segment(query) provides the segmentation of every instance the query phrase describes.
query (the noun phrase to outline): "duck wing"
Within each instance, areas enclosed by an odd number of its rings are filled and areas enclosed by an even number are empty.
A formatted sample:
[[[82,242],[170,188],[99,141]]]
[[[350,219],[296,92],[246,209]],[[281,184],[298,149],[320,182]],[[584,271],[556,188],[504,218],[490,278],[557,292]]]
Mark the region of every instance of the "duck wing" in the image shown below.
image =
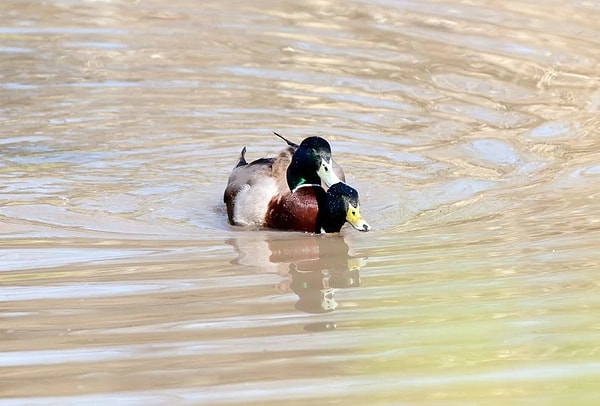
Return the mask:
[[[299,145],[289,140],[278,133],[274,131],[273,132],[276,136],[280,138],[287,143],[288,146],[294,148],[294,150],[298,148],[299,146]]]

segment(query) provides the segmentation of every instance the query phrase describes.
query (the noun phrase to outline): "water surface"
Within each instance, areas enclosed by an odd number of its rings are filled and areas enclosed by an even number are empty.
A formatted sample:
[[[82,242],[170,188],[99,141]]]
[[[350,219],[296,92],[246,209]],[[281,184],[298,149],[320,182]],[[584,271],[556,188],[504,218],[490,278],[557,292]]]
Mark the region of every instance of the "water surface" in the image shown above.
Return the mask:
[[[0,21],[0,303],[0,404],[288,404],[582,404],[598,404],[600,374],[600,253],[600,150],[599,7],[592,2],[567,1],[480,3],[465,1],[230,2],[150,1],[6,3]],[[283,146],[273,129],[296,141],[310,135],[324,135],[360,196],[363,213],[375,231],[361,234],[347,227],[338,235],[319,236],[263,230],[241,230],[228,225],[221,197],[229,172],[244,144],[249,159],[275,154]]]

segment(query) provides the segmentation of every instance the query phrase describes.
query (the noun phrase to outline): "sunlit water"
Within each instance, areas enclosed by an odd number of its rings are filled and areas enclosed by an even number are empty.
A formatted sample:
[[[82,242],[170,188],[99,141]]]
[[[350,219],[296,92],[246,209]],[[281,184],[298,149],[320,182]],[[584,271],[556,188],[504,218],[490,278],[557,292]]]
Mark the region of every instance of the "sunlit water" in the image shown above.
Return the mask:
[[[0,404],[336,404],[600,404],[600,135],[600,7],[594,2],[544,2],[397,1],[129,2],[121,1],[41,2],[4,1],[0,22],[0,371]],[[361,197],[361,207],[374,232],[362,233],[345,228],[340,235],[322,236],[232,228],[226,222],[221,193],[242,145],[251,159],[274,154],[284,145],[270,131],[276,130],[296,141],[310,135],[324,135]]]

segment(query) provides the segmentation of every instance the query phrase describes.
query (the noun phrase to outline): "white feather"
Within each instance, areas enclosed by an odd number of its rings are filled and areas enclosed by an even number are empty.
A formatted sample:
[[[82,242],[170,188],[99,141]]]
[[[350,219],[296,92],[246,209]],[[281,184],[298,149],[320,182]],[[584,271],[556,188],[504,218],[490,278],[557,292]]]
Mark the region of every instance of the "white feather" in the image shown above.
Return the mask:
[[[233,218],[235,224],[247,226],[252,225],[260,226],[264,224],[265,217],[268,209],[268,204],[278,191],[277,184],[273,178],[267,178],[251,186],[247,184],[242,186],[237,195],[234,209]]]

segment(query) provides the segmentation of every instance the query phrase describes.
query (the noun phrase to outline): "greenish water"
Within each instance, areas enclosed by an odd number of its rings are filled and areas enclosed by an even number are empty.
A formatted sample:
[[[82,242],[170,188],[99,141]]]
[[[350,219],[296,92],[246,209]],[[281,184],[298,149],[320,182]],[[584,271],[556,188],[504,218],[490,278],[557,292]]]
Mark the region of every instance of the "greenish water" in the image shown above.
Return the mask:
[[[591,2],[509,2],[477,5],[467,1],[271,2],[240,4],[236,2],[47,2],[34,6],[9,0],[0,19],[0,122],[0,405],[16,404],[303,404],[557,404],[594,405],[600,401],[599,245],[600,241],[600,140],[598,58],[600,9]],[[350,183],[360,191],[363,214],[374,230],[363,234],[348,228],[331,237],[229,227],[221,195],[240,148],[246,145],[249,159],[275,154],[284,145],[270,131],[275,130],[297,141],[312,134],[326,136]]]

